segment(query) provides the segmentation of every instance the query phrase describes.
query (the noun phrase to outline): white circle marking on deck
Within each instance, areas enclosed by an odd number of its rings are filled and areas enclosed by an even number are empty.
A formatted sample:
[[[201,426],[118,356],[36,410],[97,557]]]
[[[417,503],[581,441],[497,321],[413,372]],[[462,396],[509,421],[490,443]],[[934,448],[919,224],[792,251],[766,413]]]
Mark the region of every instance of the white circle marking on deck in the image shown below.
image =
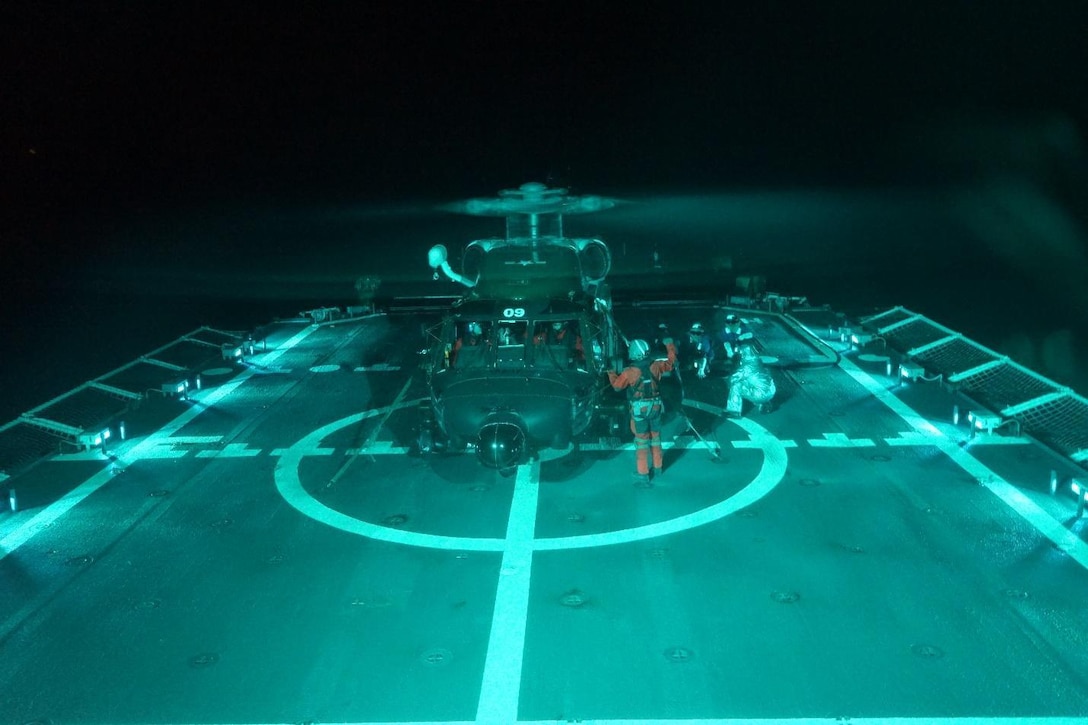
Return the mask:
[[[343,531],[391,543],[438,549],[500,552],[508,548],[505,538],[459,537],[410,531],[380,525],[349,516],[318,501],[303,486],[299,471],[300,462],[310,452],[318,449],[322,440],[341,429],[366,419],[387,413],[390,406],[351,415],[318,428],[284,451],[273,472],[277,489],[286,501],[301,513],[315,520]],[[786,449],[782,442],[754,421],[742,418],[730,421],[745,430],[764,454],[763,465],[753,480],[735,494],[711,506],[660,522],[595,534],[533,539],[531,549],[540,551],[585,548],[635,542],[688,530],[720,519],[754,503],[771,491],[781,480],[786,470],[787,458]],[[701,409],[711,409],[708,405],[699,403],[692,406]],[[412,405],[414,400],[397,407]]]

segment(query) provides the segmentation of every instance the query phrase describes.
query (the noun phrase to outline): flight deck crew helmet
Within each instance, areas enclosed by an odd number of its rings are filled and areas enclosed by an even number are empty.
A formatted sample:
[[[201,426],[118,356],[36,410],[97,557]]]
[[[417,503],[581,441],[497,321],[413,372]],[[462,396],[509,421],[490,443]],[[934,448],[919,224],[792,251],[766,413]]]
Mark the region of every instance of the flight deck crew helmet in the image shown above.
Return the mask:
[[[735,324],[740,320],[736,314],[728,314],[725,320],[727,324]]]
[[[649,350],[649,346],[646,341],[639,339],[631,340],[629,347],[629,358],[634,361],[642,360],[645,357]]]
[[[479,322],[470,322],[467,327],[468,334],[478,336],[482,334],[482,328]]]
[[[701,336],[705,333],[703,326],[700,322],[695,322],[697,323],[693,323],[689,331],[689,335],[697,336]]]

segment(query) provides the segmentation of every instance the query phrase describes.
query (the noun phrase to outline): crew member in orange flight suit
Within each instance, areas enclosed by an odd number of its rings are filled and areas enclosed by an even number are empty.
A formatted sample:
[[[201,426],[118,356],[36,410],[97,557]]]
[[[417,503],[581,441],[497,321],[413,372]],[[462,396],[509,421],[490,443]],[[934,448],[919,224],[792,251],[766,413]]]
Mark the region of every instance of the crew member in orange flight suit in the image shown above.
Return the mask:
[[[533,339],[534,345],[548,345],[565,346],[571,351],[571,355],[579,360],[584,360],[584,353],[581,336],[576,331],[569,322],[556,321],[549,324],[542,324]]]
[[[630,342],[628,352],[631,364],[619,373],[607,371],[613,388],[618,391],[627,389],[631,430],[634,436],[636,449],[637,481],[644,483],[650,482],[648,453],[652,455],[654,476],[659,477],[663,471],[663,462],[660,427],[664,409],[658,386],[662,374],[673,369],[676,359],[676,349],[672,339],[666,337],[663,341],[667,351],[667,359],[648,360],[649,345],[646,341],[637,339]]]

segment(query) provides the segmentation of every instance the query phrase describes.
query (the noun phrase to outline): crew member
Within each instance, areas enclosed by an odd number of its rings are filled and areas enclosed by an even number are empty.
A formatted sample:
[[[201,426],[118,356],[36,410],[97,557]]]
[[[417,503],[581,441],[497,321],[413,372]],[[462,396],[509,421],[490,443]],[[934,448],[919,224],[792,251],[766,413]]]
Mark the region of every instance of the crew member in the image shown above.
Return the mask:
[[[726,318],[721,337],[727,359],[732,361],[739,359],[739,353],[742,347],[755,345],[754,335],[747,323],[735,314],[729,314]]]
[[[497,327],[497,332],[496,337],[498,346],[502,347],[507,346],[516,346],[524,344],[527,336],[527,322],[523,321],[517,321],[513,322],[505,321],[499,321]]]
[[[715,345],[713,339],[700,323],[696,321],[688,331],[688,348],[691,352],[693,363],[697,376],[701,379],[706,377],[715,356]]]
[[[539,328],[533,340],[535,345],[541,345],[566,346],[573,356],[584,360],[584,354],[581,338],[573,328],[573,322],[554,321]]]
[[[486,344],[481,323],[473,321],[465,325],[463,334],[456,339],[449,353],[449,361],[450,365],[455,365],[458,352],[462,347],[467,346],[473,347]]]
[[[609,378],[614,390],[627,390],[630,425],[636,448],[636,479],[647,484],[650,480],[649,459],[652,454],[654,474],[659,477],[663,471],[663,461],[660,428],[664,408],[659,391],[659,382],[662,374],[672,370],[676,359],[676,351],[672,338],[664,338],[668,358],[655,360],[648,357],[649,346],[646,341],[638,339],[631,341],[628,352],[631,364],[620,372],[608,371]]]
[[[671,337],[670,332],[666,323],[663,322],[658,324],[657,328],[657,332],[652,344],[651,349],[651,354],[665,353],[666,351],[664,340]]]
[[[744,401],[747,400],[757,405],[760,412],[767,413],[773,409],[773,400],[776,394],[776,384],[770,372],[764,365],[753,345],[743,345],[739,351],[740,362],[738,368],[729,378],[730,388],[725,413],[727,417],[740,417],[743,412]]]

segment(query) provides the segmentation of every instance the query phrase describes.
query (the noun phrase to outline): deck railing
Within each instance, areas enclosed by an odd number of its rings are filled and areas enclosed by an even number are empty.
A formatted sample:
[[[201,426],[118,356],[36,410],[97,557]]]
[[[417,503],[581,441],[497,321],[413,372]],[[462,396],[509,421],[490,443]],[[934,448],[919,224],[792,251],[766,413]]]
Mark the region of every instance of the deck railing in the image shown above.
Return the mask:
[[[865,330],[911,361],[920,365],[931,375],[940,375],[945,382],[1003,419],[1017,421],[1022,431],[1082,465],[1088,464],[1088,399],[1003,355],[925,317],[902,307],[895,307],[880,313],[862,318],[861,323]]]

